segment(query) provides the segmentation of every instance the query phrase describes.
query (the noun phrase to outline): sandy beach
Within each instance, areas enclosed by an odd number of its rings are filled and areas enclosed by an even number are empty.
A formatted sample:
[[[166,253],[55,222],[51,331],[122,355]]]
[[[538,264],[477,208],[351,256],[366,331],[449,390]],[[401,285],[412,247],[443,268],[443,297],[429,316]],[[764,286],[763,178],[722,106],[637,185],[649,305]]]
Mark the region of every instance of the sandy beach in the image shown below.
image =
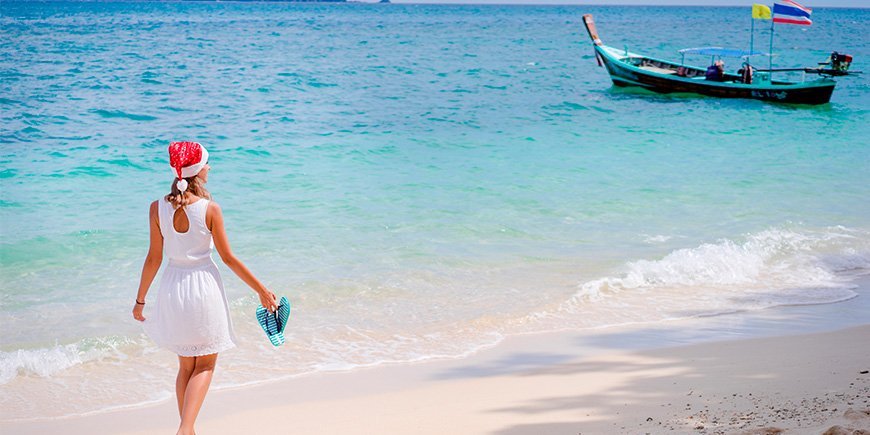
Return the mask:
[[[375,434],[588,434],[633,433],[859,434],[870,429],[870,324],[819,333],[710,342],[646,350],[635,349],[646,340],[666,342],[683,328],[697,328],[705,319],[675,323],[667,329],[645,330],[635,328],[588,333],[566,332],[515,337],[466,359],[387,367],[303,377],[250,387],[211,392],[198,424],[198,434],[236,434],[267,430],[277,433],[312,434],[370,433]],[[173,434],[176,422],[174,403],[166,402],[153,406],[82,417],[2,425],[3,434]]]

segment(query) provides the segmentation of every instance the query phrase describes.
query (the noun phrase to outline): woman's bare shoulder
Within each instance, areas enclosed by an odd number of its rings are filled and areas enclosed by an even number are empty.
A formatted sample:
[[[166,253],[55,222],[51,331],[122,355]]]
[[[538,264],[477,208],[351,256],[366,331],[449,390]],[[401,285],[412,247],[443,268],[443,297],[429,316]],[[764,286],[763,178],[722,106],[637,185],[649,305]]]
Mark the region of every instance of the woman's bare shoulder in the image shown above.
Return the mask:
[[[205,217],[206,221],[206,225],[210,232],[214,230],[214,221],[215,217],[220,217],[220,221],[222,222],[222,216],[221,209],[218,203],[214,201],[209,201],[206,211],[206,215]]]
[[[154,224],[159,225],[159,200],[155,200],[150,204],[149,211],[149,220]]]

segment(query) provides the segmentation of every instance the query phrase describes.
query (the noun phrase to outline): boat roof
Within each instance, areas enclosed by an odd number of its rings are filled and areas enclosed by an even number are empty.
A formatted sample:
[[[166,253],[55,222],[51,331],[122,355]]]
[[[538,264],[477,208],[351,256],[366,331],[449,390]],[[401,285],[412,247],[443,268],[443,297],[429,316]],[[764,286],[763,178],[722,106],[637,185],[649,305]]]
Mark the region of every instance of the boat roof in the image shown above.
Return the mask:
[[[739,58],[759,55],[765,55],[767,54],[755,51],[747,51],[735,49],[731,49],[720,47],[696,47],[694,48],[688,48],[679,50],[680,53],[685,54],[695,54]]]

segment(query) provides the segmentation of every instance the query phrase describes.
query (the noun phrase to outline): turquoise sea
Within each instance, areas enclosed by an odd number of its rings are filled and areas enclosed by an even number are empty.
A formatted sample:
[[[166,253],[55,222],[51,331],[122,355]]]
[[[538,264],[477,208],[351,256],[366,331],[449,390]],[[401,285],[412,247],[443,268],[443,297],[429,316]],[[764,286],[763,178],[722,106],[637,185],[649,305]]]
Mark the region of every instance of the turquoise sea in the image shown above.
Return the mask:
[[[748,49],[749,7],[470,6],[197,2],[0,2],[0,325],[0,421],[91,413],[172,398],[176,357],[153,346],[130,315],[147,244],[148,203],[166,193],[172,180],[165,150],[170,140],[198,140],[211,151],[210,190],[224,209],[233,249],[270,288],[294,301],[287,345],[273,349],[255,322],[253,293],[221,265],[241,346],[222,355],[217,388],[319,372],[463,356],[515,334],[663,321],[796,304],[823,304],[856,298],[855,277],[870,273],[870,97],[867,76],[841,78],[830,104],[815,107],[649,93],[612,87],[605,70],[597,66],[580,16],[593,13],[604,43],[659,57],[678,59],[677,49],[708,44]],[[777,26],[775,67],[811,66],[835,50],[854,55],[853,69],[869,71],[868,9],[814,9],[812,27]],[[756,48],[766,48],[768,29],[756,29]]]

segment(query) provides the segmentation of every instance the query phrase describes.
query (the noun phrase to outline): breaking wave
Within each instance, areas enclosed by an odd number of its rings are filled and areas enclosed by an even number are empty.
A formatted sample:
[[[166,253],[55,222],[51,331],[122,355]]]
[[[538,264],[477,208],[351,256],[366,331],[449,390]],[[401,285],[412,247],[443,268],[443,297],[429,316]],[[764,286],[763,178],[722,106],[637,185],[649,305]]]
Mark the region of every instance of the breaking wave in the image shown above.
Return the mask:
[[[743,241],[723,240],[694,247],[675,250],[659,260],[640,260],[627,262],[622,273],[584,282],[577,293],[560,308],[572,312],[579,306],[600,301],[643,294],[646,299],[654,300],[660,295],[677,297],[681,306],[691,306],[694,302],[711,309],[716,301],[728,304],[728,309],[754,309],[780,305],[830,303],[854,297],[852,277],[870,271],[870,233],[840,227],[831,227],[819,230],[772,229],[749,235]]]

